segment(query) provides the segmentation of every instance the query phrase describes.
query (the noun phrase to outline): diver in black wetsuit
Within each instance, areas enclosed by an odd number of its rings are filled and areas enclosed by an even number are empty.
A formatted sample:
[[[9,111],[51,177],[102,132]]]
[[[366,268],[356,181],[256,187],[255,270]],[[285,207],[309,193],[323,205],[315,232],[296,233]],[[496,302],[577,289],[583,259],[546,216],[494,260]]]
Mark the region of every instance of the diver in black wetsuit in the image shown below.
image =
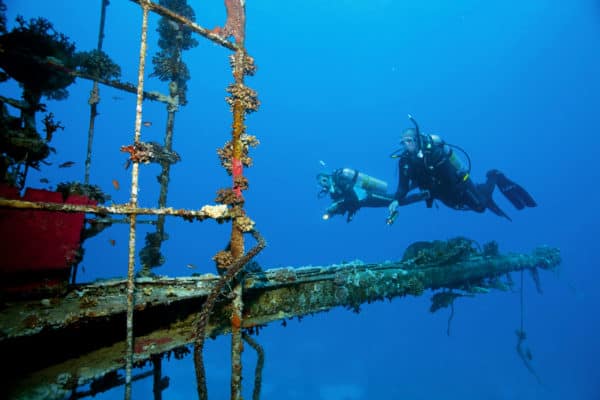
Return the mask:
[[[347,222],[351,221],[358,210],[363,207],[388,207],[390,203],[394,200],[393,194],[387,193],[388,184],[386,182],[363,173],[351,168],[341,168],[329,173],[322,172],[317,175],[317,181],[321,188],[319,194],[319,198],[329,194],[332,202],[323,215],[323,219],[327,220],[331,217],[338,214],[343,215],[347,214],[346,218]],[[414,202],[421,201],[429,197],[429,194],[424,192],[407,195],[399,201],[399,205],[404,205]]]
[[[474,184],[470,178],[470,166],[465,168],[455,153],[453,149],[463,149],[447,144],[437,135],[429,135],[421,133],[414,119],[409,116],[416,127],[407,129],[402,133],[401,141],[404,147],[401,151],[396,152],[391,156],[399,158],[399,177],[398,188],[393,200],[389,206],[390,216],[387,223],[392,224],[397,214],[397,209],[410,190],[416,187],[429,192],[430,197],[425,200],[429,208],[436,198],[449,207],[460,210],[471,210],[481,213],[488,209],[499,216],[512,220],[493,200],[492,195],[496,185],[506,198],[519,210],[524,208],[537,206],[536,202],[528,192],[519,185],[507,178],[504,174],[497,170],[490,170],[487,174],[487,181],[482,184]]]

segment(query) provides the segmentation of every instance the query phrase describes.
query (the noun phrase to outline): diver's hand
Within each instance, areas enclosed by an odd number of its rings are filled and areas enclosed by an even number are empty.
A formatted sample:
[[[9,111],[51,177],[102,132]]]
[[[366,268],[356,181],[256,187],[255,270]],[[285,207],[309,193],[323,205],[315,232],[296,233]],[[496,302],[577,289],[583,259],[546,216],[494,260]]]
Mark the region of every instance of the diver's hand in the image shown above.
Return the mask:
[[[325,213],[322,217],[323,220],[327,220],[332,216],[338,214],[344,214],[346,210],[345,209],[343,200],[341,200],[333,203],[327,208]]]
[[[394,200],[388,207],[389,212],[389,216],[386,220],[386,224],[388,225],[392,225],[397,217],[398,215],[398,206],[399,204],[397,200]]]
[[[399,205],[398,201],[396,200],[395,200],[391,202],[388,207],[389,213],[392,214],[396,212]]]

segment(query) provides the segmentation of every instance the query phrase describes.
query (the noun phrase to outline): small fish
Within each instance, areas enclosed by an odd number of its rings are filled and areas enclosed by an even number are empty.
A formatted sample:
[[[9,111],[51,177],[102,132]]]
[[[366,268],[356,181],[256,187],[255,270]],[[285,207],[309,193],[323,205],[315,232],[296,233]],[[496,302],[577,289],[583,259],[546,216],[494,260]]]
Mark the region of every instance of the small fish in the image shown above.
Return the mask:
[[[116,245],[116,241],[113,239],[109,239],[109,242],[111,246],[115,246]]]
[[[143,124],[143,126],[148,127],[152,126],[152,122],[150,121],[145,121],[141,124]]]
[[[196,266],[192,264],[187,264],[186,267],[190,269],[196,269]]]
[[[118,181],[113,179],[112,182],[113,187],[117,190],[121,189],[120,188],[120,185]]]
[[[324,167],[325,165],[326,167],[326,164],[323,160],[319,160],[320,165]]]
[[[115,100],[123,100],[123,98],[119,96],[112,96],[112,99]]]
[[[72,161],[68,161],[63,163],[58,166],[60,168],[67,168],[72,166],[76,163]]]
[[[49,180],[46,178],[41,178],[39,181],[42,183],[47,183],[45,184],[49,183]]]

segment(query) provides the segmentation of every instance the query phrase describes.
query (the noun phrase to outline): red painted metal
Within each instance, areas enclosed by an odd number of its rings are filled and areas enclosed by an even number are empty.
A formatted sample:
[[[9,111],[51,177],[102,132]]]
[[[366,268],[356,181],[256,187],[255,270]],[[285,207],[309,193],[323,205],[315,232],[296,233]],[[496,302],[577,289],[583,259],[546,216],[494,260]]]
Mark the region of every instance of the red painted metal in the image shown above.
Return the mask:
[[[81,244],[81,234],[84,223],[85,214],[50,211],[5,208],[0,210],[0,275],[2,279],[2,290],[6,292],[26,292],[30,290],[43,290],[67,283],[71,266],[76,257]],[[11,199],[19,199],[27,201],[91,205],[97,203],[84,196],[71,195],[64,199],[62,193],[28,188],[21,199],[16,188],[0,185],[0,196]]]

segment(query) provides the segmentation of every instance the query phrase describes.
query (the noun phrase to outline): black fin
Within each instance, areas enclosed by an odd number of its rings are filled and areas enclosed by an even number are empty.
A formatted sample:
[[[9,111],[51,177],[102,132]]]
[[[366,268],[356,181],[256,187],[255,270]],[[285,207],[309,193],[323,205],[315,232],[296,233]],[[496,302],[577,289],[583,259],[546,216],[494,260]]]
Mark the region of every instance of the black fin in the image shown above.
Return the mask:
[[[494,201],[494,200],[490,198],[487,202],[486,207],[491,211],[498,216],[503,217],[507,219],[512,222],[512,220]]]
[[[530,194],[523,188],[519,185],[509,179],[502,173],[498,173],[496,177],[497,181],[496,182],[498,187],[502,193],[514,206],[516,208],[520,210],[526,207],[536,207],[537,204]]]

